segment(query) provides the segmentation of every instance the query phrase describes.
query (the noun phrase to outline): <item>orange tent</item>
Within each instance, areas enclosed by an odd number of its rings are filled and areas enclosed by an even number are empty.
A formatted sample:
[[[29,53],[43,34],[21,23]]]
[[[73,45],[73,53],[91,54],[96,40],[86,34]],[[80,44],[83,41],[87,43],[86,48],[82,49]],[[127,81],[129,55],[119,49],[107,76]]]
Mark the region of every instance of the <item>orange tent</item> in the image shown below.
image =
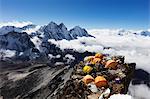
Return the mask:
[[[94,58],[92,62],[91,63],[93,64],[100,63],[102,59],[98,58]]]
[[[91,75],[87,75],[81,80],[86,84],[88,84],[94,81],[94,79]]]
[[[95,79],[95,85],[98,87],[103,87],[107,86],[107,80],[102,76],[97,76]]]
[[[84,59],[84,60],[90,62],[94,59],[94,56],[89,56]]]
[[[103,54],[99,53],[96,53],[95,56],[95,58],[99,58],[102,59],[103,58]]]
[[[106,63],[105,68],[111,68],[109,69],[113,68],[111,69],[116,69],[116,68],[118,64],[116,61],[112,60],[108,60]]]

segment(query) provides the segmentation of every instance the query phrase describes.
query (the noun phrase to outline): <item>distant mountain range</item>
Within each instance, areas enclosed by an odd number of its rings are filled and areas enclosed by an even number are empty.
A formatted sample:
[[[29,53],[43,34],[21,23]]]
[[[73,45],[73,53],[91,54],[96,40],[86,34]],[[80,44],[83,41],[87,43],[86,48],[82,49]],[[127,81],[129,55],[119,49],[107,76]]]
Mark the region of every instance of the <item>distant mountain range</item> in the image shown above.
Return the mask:
[[[47,25],[41,26],[41,27],[32,33],[32,34],[43,35],[45,36],[45,39],[51,39],[60,40],[64,39],[68,40],[77,39],[77,37],[81,37],[86,36],[86,37],[91,36],[92,38],[92,36],[88,34],[86,30],[78,26],[76,26],[72,29],[68,30],[66,26],[62,23],[58,25],[56,23],[52,22],[51,22]],[[4,26],[0,28],[0,35],[2,35],[6,34],[10,32],[24,32],[24,31],[36,28],[36,25],[30,24],[29,25],[22,27],[8,26]]]

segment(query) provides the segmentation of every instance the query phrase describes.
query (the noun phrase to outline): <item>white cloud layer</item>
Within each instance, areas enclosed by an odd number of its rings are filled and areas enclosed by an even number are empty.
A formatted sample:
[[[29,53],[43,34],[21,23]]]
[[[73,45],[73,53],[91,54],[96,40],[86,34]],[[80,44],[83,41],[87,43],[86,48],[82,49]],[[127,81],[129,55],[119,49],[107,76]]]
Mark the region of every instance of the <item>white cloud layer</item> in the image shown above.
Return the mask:
[[[5,26],[9,26],[22,27],[33,23],[29,21],[24,22],[14,21],[11,22],[4,22],[0,23],[0,27]]]

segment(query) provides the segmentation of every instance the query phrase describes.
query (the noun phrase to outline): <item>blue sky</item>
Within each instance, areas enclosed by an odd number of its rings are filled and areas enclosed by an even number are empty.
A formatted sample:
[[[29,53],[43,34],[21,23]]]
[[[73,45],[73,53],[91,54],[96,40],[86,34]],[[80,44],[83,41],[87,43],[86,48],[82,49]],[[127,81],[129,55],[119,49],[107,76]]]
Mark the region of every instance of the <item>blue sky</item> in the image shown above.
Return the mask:
[[[42,25],[45,24],[50,23],[48,22],[53,21],[57,23],[63,22],[66,26],[71,27],[78,25],[82,27],[84,27],[88,29],[93,28],[115,28],[136,29],[146,29],[150,27],[150,18],[149,20],[150,14],[150,0],[0,0],[0,21],[2,22],[15,21],[30,21],[36,24]]]

